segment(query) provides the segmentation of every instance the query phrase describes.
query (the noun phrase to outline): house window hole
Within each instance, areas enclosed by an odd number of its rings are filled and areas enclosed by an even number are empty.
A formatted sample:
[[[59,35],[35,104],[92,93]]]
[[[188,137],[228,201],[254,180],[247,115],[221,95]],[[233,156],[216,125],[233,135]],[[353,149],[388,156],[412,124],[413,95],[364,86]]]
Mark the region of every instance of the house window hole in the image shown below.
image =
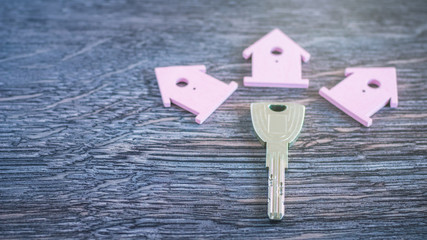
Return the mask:
[[[188,85],[188,80],[184,78],[180,78],[176,83],[177,86],[180,87],[184,87]]]
[[[276,47],[271,50],[271,54],[278,56],[282,54],[283,52],[283,51],[280,47]]]
[[[369,81],[368,84],[369,87],[375,89],[379,88],[381,84],[380,83],[378,80],[374,79],[373,79]]]

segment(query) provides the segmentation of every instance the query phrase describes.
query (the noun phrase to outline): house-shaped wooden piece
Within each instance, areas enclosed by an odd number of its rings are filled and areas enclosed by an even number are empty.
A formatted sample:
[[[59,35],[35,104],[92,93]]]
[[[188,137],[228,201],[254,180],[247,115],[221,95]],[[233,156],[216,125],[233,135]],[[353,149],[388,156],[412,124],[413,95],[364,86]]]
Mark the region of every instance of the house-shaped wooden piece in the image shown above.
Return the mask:
[[[244,77],[244,86],[261,87],[273,87],[296,88],[308,88],[308,79],[302,79],[301,66],[301,61],[308,62],[310,58],[310,54],[282,32],[278,29],[275,29],[269,33],[244,50],[242,55],[246,59],[252,57],[252,77]]]
[[[395,108],[398,104],[398,97],[396,73],[396,69],[392,67],[386,68],[347,68],[345,72],[346,78],[339,83],[330,90],[324,87],[320,89],[319,94],[334,105],[362,124],[367,127],[371,126],[372,122],[371,116],[390,102],[390,107]]]
[[[196,122],[202,124],[227,98],[236,90],[238,85],[235,81],[228,84],[222,82],[205,73],[207,68],[203,65],[195,65],[193,66],[179,66],[161,67],[155,68],[155,71],[164,106],[169,107],[171,106],[171,102],[196,115]]]

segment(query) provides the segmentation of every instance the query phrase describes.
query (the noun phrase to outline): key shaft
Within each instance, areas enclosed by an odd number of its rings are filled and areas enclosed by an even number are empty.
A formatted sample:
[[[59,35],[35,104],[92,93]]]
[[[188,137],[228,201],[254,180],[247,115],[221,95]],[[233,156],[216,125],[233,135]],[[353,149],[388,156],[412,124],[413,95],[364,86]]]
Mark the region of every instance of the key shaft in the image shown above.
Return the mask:
[[[268,169],[268,215],[271,220],[280,220],[283,218],[285,210],[284,202],[285,198],[285,170],[287,166],[287,143],[283,144],[285,146],[278,147],[273,144],[267,143],[267,147],[266,166]]]

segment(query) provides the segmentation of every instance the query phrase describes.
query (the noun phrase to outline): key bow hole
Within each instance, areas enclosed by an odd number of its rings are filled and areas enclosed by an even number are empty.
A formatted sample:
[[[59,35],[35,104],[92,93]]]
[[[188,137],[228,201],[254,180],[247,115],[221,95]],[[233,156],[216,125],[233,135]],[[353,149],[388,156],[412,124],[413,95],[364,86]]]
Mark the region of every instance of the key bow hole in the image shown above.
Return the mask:
[[[269,106],[270,110],[274,111],[275,112],[281,112],[287,109],[286,105],[280,105],[272,104],[270,105]]]

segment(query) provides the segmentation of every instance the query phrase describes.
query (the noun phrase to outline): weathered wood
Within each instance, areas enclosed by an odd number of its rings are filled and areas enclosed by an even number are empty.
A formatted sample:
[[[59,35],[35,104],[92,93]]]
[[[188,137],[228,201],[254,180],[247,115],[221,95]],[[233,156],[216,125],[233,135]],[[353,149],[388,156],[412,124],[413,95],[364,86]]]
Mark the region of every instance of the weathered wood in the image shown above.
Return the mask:
[[[376,238],[427,238],[427,87],[427,5],[425,1],[244,1],[43,1],[1,1],[0,14],[0,238],[223,238]],[[305,125],[298,141],[290,150],[289,168],[286,174],[286,217],[279,223],[270,223],[266,215],[267,176],[265,166],[265,153],[252,132],[249,110],[249,103],[266,100],[283,100],[304,103],[307,108]],[[373,116],[373,127],[365,128],[320,97],[317,92],[321,86],[331,87],[343,79],[344,68],[351,66],[395,66],[398,71],[399,105],[397,109],[385,108]],[[280,28],[313,55],[311,61],[303,66],[303,76],[310,79],[310,89],[242,88],[242,78],[250,74],[250,63],[241,57],[241,50],[275,27]],[[237,81],[241,87],[202,125],[195,124],[193,115],[175,106],[166,109],[162,105],[153,68],[179,64],[206,64],[208,73],[226,82]]]

